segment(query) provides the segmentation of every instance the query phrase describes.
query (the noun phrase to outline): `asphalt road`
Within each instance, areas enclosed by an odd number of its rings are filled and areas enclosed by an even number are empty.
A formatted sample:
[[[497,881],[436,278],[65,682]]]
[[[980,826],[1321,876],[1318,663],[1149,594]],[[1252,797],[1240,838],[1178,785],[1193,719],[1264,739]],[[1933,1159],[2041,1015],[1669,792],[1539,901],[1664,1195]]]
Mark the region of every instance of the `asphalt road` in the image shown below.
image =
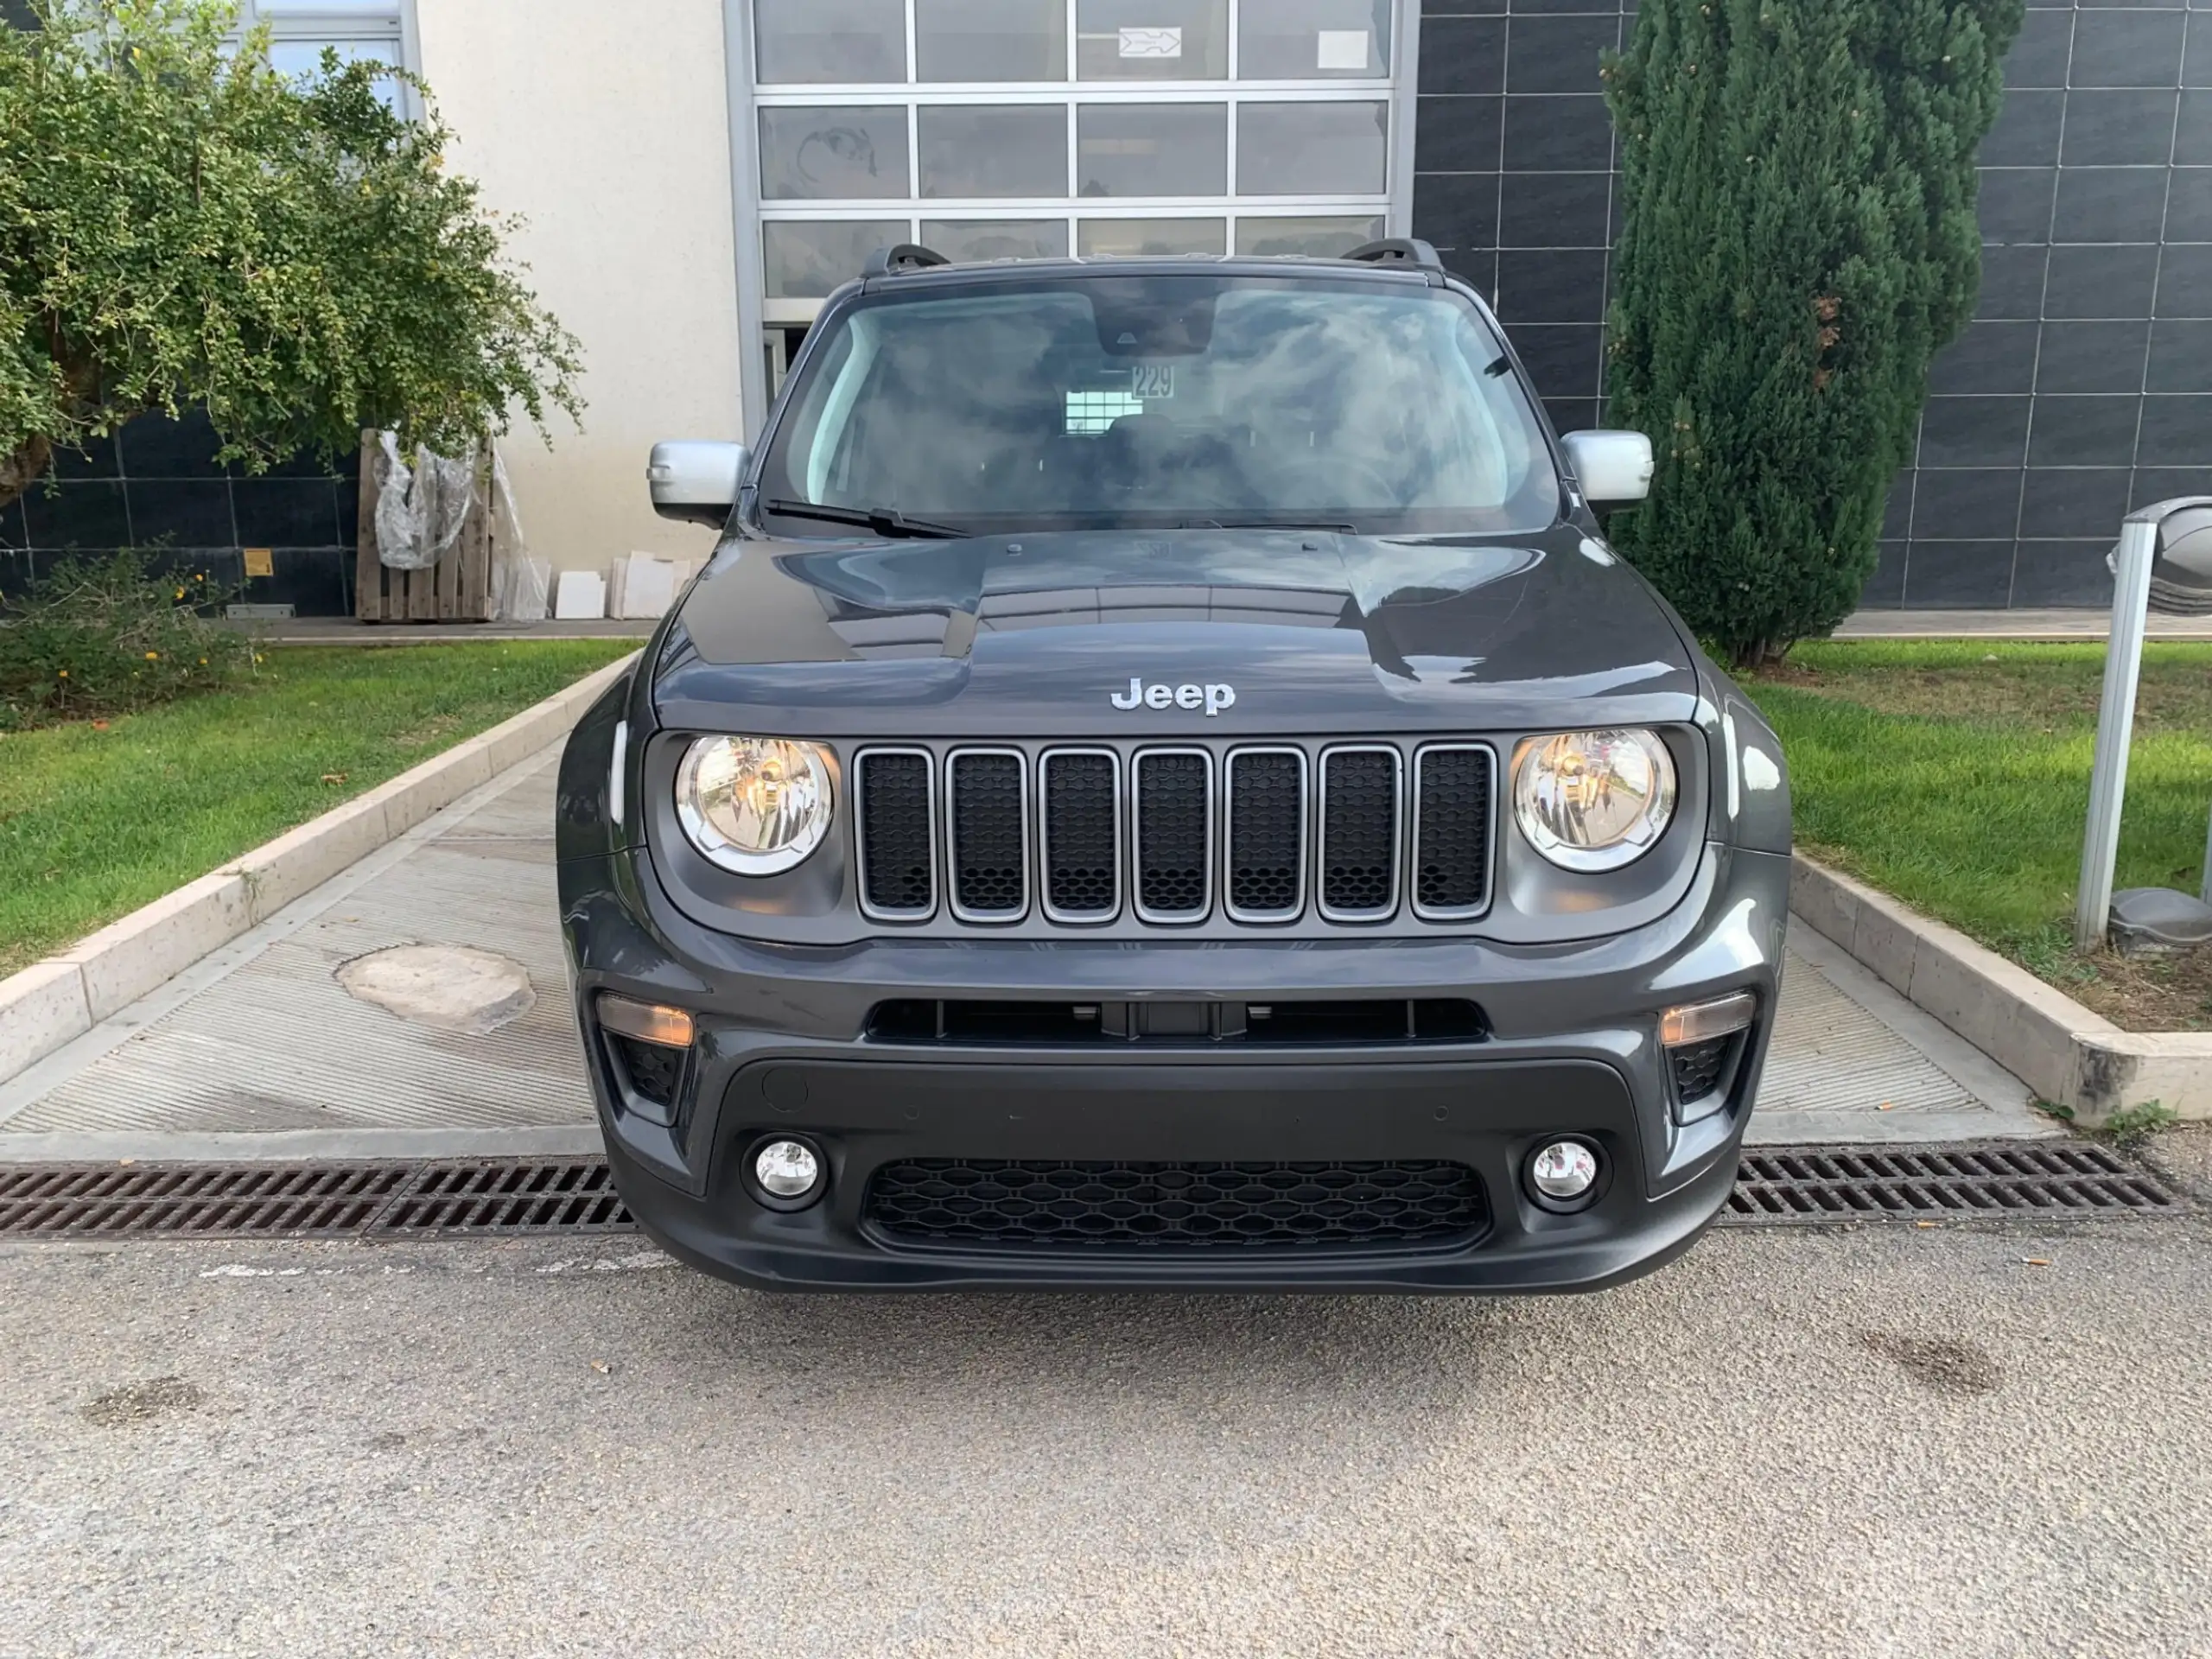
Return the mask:
[[[695,1278],[631,1239],[510,1244],[42,1246],[0,1255],[0,1653],[35,1655],[877,1654],[2179,1654],[2212,1650],[2212,1231],[2202,1217],[2019,1228],[1720,1232],[1664,1273],[1601,1297],[1527,1301],[1065,1298],[766,1299]]]

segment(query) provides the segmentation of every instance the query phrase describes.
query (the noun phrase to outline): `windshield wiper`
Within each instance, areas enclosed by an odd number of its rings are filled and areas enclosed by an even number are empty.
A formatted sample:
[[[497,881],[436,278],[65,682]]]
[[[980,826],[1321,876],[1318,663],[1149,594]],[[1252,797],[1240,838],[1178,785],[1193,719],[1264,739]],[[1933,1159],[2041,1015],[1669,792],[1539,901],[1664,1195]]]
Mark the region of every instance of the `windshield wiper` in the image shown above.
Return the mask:
[[[1270,529],[1287,531],[1313,531],[1357,534],[1355,524],[1341,522],[1306,522],[1276,519],[1223,520],[1210,518],[1185,520],[1179,528],[1188,529]]]
[[[908,518],[895,510],[881,508],[860,509],[815,505],[772,499],[766,503],[766,509],[776,515],[866,526],[884,537],[968,538],[972,532],[951,526]]]

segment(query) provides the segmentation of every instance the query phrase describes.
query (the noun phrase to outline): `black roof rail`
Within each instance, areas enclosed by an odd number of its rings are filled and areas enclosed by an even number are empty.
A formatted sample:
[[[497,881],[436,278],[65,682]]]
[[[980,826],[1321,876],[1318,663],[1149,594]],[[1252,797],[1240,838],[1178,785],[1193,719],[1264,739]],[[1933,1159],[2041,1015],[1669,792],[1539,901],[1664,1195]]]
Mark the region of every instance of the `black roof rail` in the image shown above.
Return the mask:
[[[1442,263],[1435,248],[1428,241],[1408,238],[1393,238],[1370,241],[1354,248],[1341,257],[1349,261],[1382,264],[1410,264],[1427,269],[1443,270]]]
[[[915,270],[946,265],[951,263],[947,257],[921,245],[904,243],[879,248],[868,259],[862,274],[866,277],[875,277],[908,270]]]

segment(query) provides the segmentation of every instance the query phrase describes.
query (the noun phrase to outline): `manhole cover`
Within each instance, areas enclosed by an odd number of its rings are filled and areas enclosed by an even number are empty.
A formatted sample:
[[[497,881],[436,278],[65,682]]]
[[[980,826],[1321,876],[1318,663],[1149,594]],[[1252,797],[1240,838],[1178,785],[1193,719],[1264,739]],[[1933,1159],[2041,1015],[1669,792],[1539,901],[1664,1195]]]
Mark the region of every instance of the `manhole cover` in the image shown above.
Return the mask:
[[[472,1034],[486,1034],[524,1015],[534,1007],[535,996],[526,969],[512,959],[474,947],[417,944],[392,947],[350,960],[336,969],[337,982],[353,996],[416,1024]]]

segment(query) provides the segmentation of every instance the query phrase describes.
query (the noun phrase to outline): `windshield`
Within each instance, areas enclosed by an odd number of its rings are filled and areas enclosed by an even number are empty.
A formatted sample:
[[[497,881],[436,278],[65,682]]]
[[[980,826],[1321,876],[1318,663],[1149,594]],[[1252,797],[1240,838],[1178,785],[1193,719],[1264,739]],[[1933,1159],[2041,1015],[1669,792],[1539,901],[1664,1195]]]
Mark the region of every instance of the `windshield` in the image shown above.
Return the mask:
[[[759,493],[760,518],[790,535],[826,535],[837,515],[893,534],[1140,525],[1317,524],[1369,532],[1521,530],[1550,524],[1558,508],[1558,486],[1536,420],[1494,334],[1464,297],[1410,283],[1183,274],[1049,278],[865,299],[831,319],[809,351],[765,456]]]

